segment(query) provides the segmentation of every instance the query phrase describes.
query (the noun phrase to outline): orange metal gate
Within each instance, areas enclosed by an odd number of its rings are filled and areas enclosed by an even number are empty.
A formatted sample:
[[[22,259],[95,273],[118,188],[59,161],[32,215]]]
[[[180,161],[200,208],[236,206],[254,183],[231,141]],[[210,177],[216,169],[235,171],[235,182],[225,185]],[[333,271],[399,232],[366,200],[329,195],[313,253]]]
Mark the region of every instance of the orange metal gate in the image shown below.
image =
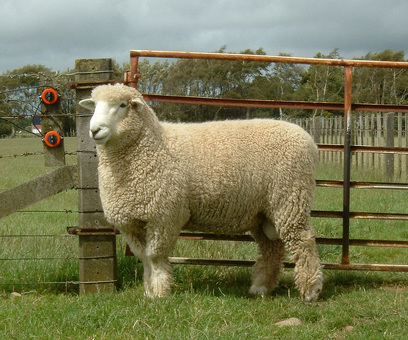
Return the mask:
[[[408,154],[408,148],[371,147],[365,146],[351,146],[352,126],[351,121],[352,111],[408,112],[408,105],[392,105],[352,103],[352,73],[354,67],[391,68],[408,69],[408,62],[327,59],[239,54],[216,53],[176,52],[140,50],[131,50],[130,55],[131,70],[125,76],[125,82],[136,88],[138,84],[138,79],[142,76],[138,71],[139,57],[164,58],[228,60],[235,61],[316,65],[339,66],[344,68],[344,102],[316,102],[232,99],[151,94],[142,94],[147,101],[159,102],[225,106],[276,108],[286,108],[344,110],[344,145],[336,145],[318,144],[319,150],[344,152],[344,160],[343,181],[317,180],[317,186],[343,188],[343,211],[312,211],[312,217],[341,218],[343,227],[342,238],[316,238],[318,244],[342,245],[342,258],[341,263],[324,263],[324,269],[395,271],[408,272],[408,265],[370,264],[356,264],[350,263],[349,246],[374,246],[408,248],[408,240],[397,241],[383,240],[350,239],[350,219],[369,219],[402,220],[408,221],[408,214],[360,212],[350,212],[350,188],[408,190],[408,183],[357,182],[351,180],[351,152],[366,152]],[[171,263],[196,264],[207,264],[249,266],[255,261],[237,260],[177,258],[171,258]],[[203,240],[253,241],[250,235],[219,235],[199,233],[182,233],[179,238]],[[293,267],[292,263],[285,263],[285,267]]]

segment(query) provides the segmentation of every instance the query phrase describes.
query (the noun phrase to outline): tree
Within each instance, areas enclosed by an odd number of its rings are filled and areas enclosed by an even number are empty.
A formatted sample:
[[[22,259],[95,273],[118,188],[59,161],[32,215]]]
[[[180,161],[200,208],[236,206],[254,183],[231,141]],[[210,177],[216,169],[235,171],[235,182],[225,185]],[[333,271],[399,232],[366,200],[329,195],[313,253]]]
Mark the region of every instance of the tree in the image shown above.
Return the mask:
[[[305,71],[304,67],[296,64],[284,63],[275,63],[272,68],[269,78],[270,84],[270,96],[266,97],[269,99],[278,100],[295,100],[296,91],[300,88]],[[282,120],[285,111],[281,108],[279,108],[279,115]],[[280,56],[286,56],[291,57],[291,54],[280,53]]]
[[[54,72],[43,65],[26,65],[21,68],[6,72],[0,76],[0,115],[4,117],[7,116],[14,116],[19,117],[19,120],[12,119],[6,121],[2,118],[2,131],[0,134],[4,136],[12,134],[14,127],[13,123],[19,127],[24,128],[30,127],[33,116],[41,114],[40,95],[45,86],[51,86],[57,89],[61,96],[61,101],[62,113],[71,113],[73,110],[73,103],[74,99],[66,86],[67,78],[64,73]],[[68,115],[60,118],[63,123],[63,129],[67,136],[73,129],[74,121],[72,115]]]
[[[305,75],[305,79],[303,80],[305,88],[304,94],[306,94],[304,100],[322,102],[338,102],[343,100],[344,94],[344,73],[342,67],[325,65],[310,65]],[[315,55],[315,58],[338,59],[342,59],[337,48],[336,48],[326,56],[320,52]],[[314,110],[313,115],[314,117],[318,114],[323,115],[324,110]]]
[[[5,87],[0,86],[0,138],[3,138],[12,134],[13,132],[13,125],[11,125],[8,121],[1,117],[11,116],[11,111],[8,102],[7,97],[8,91],[7,93],[7,88]],[[2,81],[2,77],[0,75],[0,82]]]
[[[4,117],[11,116],[23,117],[31,114],[35,114],[39,113],[38,97],[39,79],[39,73],[51,71],[43,65],[26,65],[24,67],[7,72],[0,77],[0,101],[0,108],[1,106],[0,115]],[[3,118],[2,121],[2,136],[9,135],[14,136],[15,126],[20,126],[23,128],[30,124],[28,119],[21,119],[17,122],[15,119],[7,120]]]
[[[368,102],[378,104],[394,104],[398,105],[406,103],[408,98],[408,71],[404,69],[369,68],[361,67],[354,70],[353,81],[355,89],[354,94],[354,100],[358,102]],[[370,60],[395,61],[404,61],[404,52],[402,51],[394,52],[389,49],[379,53],[368,53],[361,59]]]
[[[181,59],[169,65],[166,76],[163,80],[162,93],[187,96],[195,96],[237,99],[249,98],[257,91],[253,88],[254,80],[266,72],[267,66],[263,63],[239,61],[203,60],[197,60]],[[248,114],[247,109],[243,108],[218,107],[198,106],[173,105],[172,107],[173,117],[166,116],[169,119],[174,120],[175,116],[180,120],[201,121],[219,119],[244,117]],[[247,50],[240,52],[247,54],[256,54],[265,55],[264,49],[258,49],[257,51]],[[216,52],[221,53],[225,53],[226,45]]]

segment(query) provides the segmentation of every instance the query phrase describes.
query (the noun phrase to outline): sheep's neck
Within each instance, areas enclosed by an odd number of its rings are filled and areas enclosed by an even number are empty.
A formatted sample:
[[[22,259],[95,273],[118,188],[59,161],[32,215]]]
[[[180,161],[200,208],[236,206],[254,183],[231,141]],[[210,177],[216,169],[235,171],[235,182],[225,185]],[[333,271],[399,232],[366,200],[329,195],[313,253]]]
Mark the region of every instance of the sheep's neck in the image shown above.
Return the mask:
[[[140,133],[139,137],[131,143],[128,143],[122,147],[118,148],[118,147],[113,148],[104,146],[98,147],[99,165],[103,167],[106,166],[118,169],[116,170],[123,172],[127,166],[130,171],[134,172],[139,170],[145,172],[147,167],[149,168],[153,168],[157,162],[163,162],[166,158],[167,154],[164,141],[164,137],[160,130],[145,129]]]
[[[98,147],[99,163],[99,181],[100,193],[103,206],[108,221],[118,227],[122,227],[137,220],[143,221],[148,218],[149,206],[154,203],[161,188],[161,182],[158,178],[163,178],[165,172],[172,168],[172,160],[163,143],[146,133],[144,138],[140,139],[135,143],[123,148],[113,150],[108,148],[102,147]],[[121,221],[116,220],[117,211],[120,211]],[[129,205],[125,202],[133,202]]]

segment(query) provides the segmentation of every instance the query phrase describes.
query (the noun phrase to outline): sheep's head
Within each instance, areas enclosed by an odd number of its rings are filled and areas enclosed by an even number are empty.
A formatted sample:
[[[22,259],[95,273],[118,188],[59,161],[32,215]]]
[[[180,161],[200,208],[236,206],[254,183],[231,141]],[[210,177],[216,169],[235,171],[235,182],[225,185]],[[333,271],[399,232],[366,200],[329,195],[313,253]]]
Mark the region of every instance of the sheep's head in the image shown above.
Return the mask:
[[[139,92],[129,87],[119,84],[117,85],[103,85],[98,87],[93,90],[91,98],[80,101],[79,104],[83,107],[89,110],[94,110],[90,123],[90,127],[89,134],[99,146],[105,144],[118,138],[126,125],[125,121],[128,116],[129,111],[133,109],[137,111],[141,110],[145,104]]]

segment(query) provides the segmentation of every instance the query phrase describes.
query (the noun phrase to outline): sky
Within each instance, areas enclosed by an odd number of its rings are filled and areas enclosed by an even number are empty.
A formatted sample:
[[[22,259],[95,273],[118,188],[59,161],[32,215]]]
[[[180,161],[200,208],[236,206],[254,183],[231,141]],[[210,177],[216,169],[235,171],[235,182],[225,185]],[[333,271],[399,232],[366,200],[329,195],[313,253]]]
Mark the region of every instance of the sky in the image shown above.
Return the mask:
[[[408,0],[191,0],[29,0],[0,0],[0,73],[30,64],[42,64],[56,71],[63,71],[74,68],[76,59],[91,58],[113,58],[120,64],[129,61],[129,51],[133,49],[176,51],[215,52],[225,45],[228,52],[240,52],[247,49],[255,50],[262,47],[268,55],[290,54],[296,57],[312,57],[319,52],[327,55],[337,47],[341,57],[348,59],[386,50],[403,51],[408,59]]]

